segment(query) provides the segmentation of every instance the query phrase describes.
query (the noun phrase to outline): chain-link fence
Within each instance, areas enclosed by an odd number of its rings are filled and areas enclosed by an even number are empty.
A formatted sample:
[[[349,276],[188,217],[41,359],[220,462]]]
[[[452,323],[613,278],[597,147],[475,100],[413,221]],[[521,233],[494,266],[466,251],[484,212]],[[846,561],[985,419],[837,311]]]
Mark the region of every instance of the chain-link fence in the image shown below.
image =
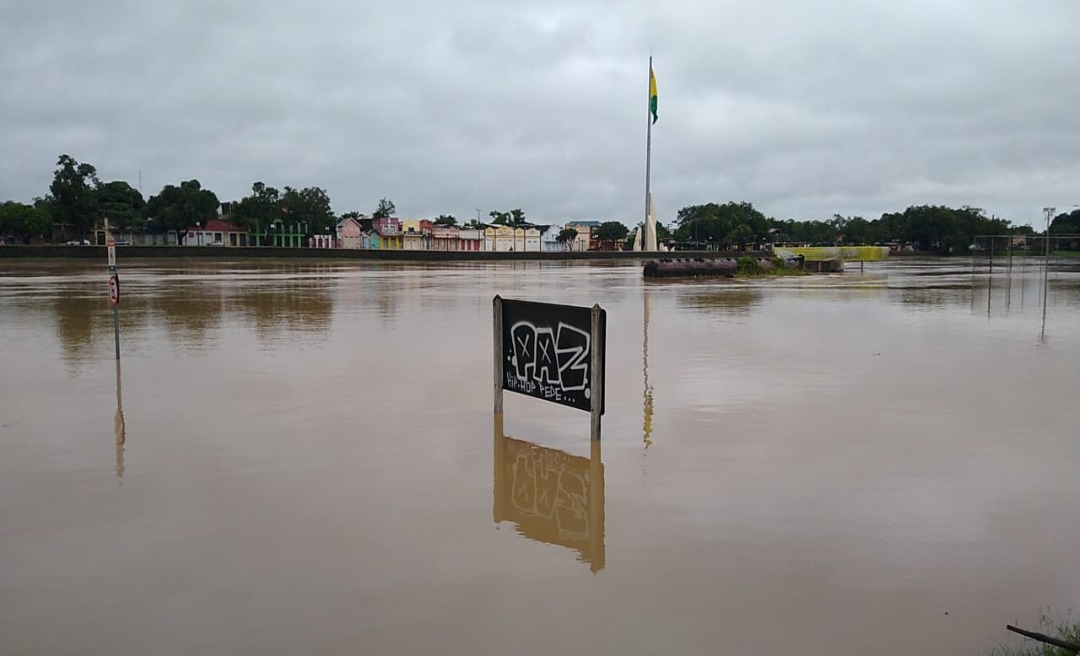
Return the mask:
[[[1051,234],[1048,239],[1046,235],[981,235],[974,238],[972,245],[972,254],[976,259],[994,260],[1022,256],[1076,257],[1080,257],[1080,234]]]

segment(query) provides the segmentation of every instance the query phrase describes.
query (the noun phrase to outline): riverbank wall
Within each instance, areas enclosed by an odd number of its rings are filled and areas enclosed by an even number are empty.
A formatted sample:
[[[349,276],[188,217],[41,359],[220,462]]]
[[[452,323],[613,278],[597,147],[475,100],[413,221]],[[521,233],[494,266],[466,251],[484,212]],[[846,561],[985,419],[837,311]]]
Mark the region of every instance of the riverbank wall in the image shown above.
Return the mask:
[[[137,246],[117,247],[117,259],[147,259],[168,258],[199,259],[301,259],[331,261],[459,262],[498,261],[596,261],[600,260],[640,262],[664,258],[682,258],[719,259],[743,256],[767,256],[766,252],[748,251],[687,251],[656,253],[625,251],[514,252],[405,250],[318,249],[306,248],[236,247]],[[32,246],[0,246],[0,259],[106,259],[106,248],[101,246],[36,245]]]

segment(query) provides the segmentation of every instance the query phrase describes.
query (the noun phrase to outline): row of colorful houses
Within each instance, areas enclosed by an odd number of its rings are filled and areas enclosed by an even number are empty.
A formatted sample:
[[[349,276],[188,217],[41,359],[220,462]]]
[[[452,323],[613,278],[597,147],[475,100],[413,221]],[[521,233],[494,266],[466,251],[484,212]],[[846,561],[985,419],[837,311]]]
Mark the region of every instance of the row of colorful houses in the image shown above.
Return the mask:
[[[157,231],[144,229],[138,232],[112,234],[118,243],[144,246],[171,245],[222,247],[226,248],[256,246],[267,247],[373,250],[412,250],[512,252],[575,251],[599,250],[602,246],[597,235],[599,221],[582,221],[559,225],[528,224],[517,226],[491,224],[480,227],[468,227],[437,225],[430,219],[400,219],[396,217],[368,218],[344,218],[323,234],[312,233],[306,224],[277,221],[270,225],[248,229],[230,221],[226,213],[217,218],[179,231]],[[101,244],[105,242],[104,228],[100,226],[94,231],[93,242]],[[560,241],[560,233],[571,228],[575,234],[573,239]]]
[[[513,252],[531,252],[577,250],[590,250],[596,247],[595,230],[600,222],[581,222],[562,226],[529,224],[515,227],[493,224],[480,228],[437,225],[426,219],[399,219],[394,217],[371,219],[345,218],[337,223],[334,240],[313,239],[311,245],[315,247],[354,249]],[[574,228],[576,235],[573,241],[561,242],[559,236],[564,228]]]

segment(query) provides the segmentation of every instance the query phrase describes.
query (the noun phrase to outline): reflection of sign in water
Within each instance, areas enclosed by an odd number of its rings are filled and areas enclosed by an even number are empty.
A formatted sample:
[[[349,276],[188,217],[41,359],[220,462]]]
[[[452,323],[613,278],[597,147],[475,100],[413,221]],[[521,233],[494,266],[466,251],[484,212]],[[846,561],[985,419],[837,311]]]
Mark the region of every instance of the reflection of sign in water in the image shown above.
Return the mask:
[[[593,452],[589,459],[501,435],[501,421],[497,417],[495,440],[495,487],[494,522],[511,521],[520,533],[533,540],[575,549],[594,572],[603,569],[605,561],[604,532],[604,482],[599,441],[592,441]]]
[[[603,338],[606,326],[606,313],[599,309],[598,345],[593,344],[593,310],[589,308],[509,300],[502,299],[502,373],[501,384],[503,389],[588,411],[593,409],[593,348],[599,348],[601,371],[604,365]],[[599,393],[600,412],[603,413],[603,389]]]
[[[114,429],[116,444],[116,457],[115,470],[117,479],[122,483],[123,474],[125,469],[124,464],[124,447],[126,440],[126,428],[122,405],[121,368],[120,360],[116,359],[116,382],[117,408],[114,417]]]

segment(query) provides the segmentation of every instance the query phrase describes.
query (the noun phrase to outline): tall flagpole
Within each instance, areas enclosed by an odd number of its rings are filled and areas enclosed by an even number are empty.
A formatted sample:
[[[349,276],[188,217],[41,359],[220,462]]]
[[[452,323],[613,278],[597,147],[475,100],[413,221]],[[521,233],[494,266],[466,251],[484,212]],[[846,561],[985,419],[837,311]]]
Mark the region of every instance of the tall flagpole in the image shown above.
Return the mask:
[[[643,250],[649,250],[652,248],[649,231],[649,221],[651,193],[651,129],[652,125],[651,106],[651,91],[653,71],[652,66],[653,57],[650,52],[649,63],[649,76],[647,86],[647,101],[646,105],[647,111],[647,147],[646,170],[645,193],[645,219],[644,223],[645,235]]]

